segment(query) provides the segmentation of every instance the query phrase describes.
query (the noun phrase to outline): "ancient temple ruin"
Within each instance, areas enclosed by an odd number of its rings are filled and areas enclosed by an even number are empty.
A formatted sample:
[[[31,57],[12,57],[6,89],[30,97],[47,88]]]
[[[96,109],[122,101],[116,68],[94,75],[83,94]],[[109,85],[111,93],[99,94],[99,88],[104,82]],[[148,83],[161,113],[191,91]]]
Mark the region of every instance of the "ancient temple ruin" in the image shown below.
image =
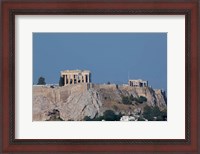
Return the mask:
[[[148,81],[144,81],[144,80],[139,79],[137,80],[130,80],[128,81],[128,85],[134,87],[147,87],[148,85]]]
[[[90,83],[91,81],[91,72],[88,70],[63,70],[65,71],[61,71],[61,76],[64,80],[64,86],[70,84],[86,83]]]

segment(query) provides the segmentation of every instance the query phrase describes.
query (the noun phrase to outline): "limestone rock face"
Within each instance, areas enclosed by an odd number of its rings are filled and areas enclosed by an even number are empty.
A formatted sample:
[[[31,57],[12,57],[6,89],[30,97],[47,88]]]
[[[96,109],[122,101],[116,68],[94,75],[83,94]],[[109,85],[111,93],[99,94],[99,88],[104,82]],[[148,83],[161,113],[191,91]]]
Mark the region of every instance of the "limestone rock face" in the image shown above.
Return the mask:
[[[131,94],[135,97],[143,96],[147,98],[147,104],[150,106],[158,106],[161,110],[167,107],[167,102],[165,92],[161,91],[163,90],[157,89],[153,89],[149,87],[135,87],[125,86],[121,86],[120,89],[124,95],[131,95]]]
[[[128,116],[132,116],[140,113],[142,109],[145,105],[154,106],[158,106],[161,110],[166,108],[167,105],[165,93],[160,90],[154,90],[148,87],[138,87],[122,86],[118,86],[114,84],[108,85],[98,85],[82,83],[82,84],[69,85],[61,87],[54,87],[54,88],[46,86],[33,86],[33,121],[44,121],[49,119],[49,113],[53,110],[59,110],[60,118],[66,121],[71,120],[79,121],[83,120],[86,116],[92,119],[99,116],[103,115],[103,112],[107,110],[113,110],[117,114],[123,114]],[[126,105],[122,103],[122,96],[129,96],[132,95],[135,97],[143,96],[147,98],[147,102],[144,104],[139,106],[135,105]]]
[[[51,110],[56,109],[60,111],[60,117],[64,120],[82,120],[86,116],[93,118],[98,114],[99,110],[102,105],[100,98],[98,96],[97,92],[94,90],[87,90],[87,85],[85,84],[82,84],[78,85],[71,85],[63,87],[52,88],[43,86],[34,86],[33,89],[33,120],[36,121],[42,121],[48,119],[48,114]]]
[[[99,109],[101,106],[102,105],[101,100],[99,100],[96,92],[88,90],[88,91],[72,93],[64,102],[60,102],[59,104],[61,115],[65,120],[81,120],[86,116],[93,118],[99,113]]]

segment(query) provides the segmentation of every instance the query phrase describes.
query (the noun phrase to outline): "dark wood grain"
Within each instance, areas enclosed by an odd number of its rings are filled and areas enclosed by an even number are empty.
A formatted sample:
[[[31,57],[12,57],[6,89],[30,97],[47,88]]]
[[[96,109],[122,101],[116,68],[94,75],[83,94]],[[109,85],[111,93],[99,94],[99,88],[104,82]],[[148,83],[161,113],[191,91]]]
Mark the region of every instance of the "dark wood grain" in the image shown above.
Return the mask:
[[[193,0],[179,1],[176,0],[172,1],[156,1],[156,3],[150,2],[134,2],[130,1],[122,2],[121,0],[109,2],[104,1],[88,2],[81,2],[75,1],[71,2],[57,1],[33,1],[2,1],[2,10],[3,14],[2,19],[2,24],[3,28],[2,33],[3,38],[2,41],[2,62],[1,66],[2,72],[1,71],[2,77],[1,81],[2,83],[2,118],[3,116],[2,125],[3,135],[2,139],[3,143],[3,152],[20,152],[24,151],[35,152],[64,152],[62,151],[71,152],[158,152],[195,153],[200,152],[198,146],[198,111],[200,111],[198,108],[199,80],[199,63],[198,56],[199,58],[198,45],[198,10],[199,12],[198,1]],[[137,14],[167,14],[171,15],[182,14],[186,15],[186,69],[186,94],[189,94],[185,97],[188,102],[186,102],[186,140],[148,140],[150,139],[142,140],[66,140],[16,140],[14,137],[14,130],[15,126],[14,115],[15,107],[14,103],[15,93],[15,68],[14,70],[15,63],[14,59],[15,51],[14,38],[15,34],[14,23],[14,16],[18,14],[39,14],[103,14],[105,15],[110,14],[114,15],[119,14],[128,14],[132,15]]]
[[[2,152],[2,129],[3,125],[2,120],[2,41],[0,41],[0,62],[1,60],[0,69],[0,152]],[[0,13],[0,40],[2,40],[2,10]],[[0,9],[2,4],[3,3],[0,3]]]

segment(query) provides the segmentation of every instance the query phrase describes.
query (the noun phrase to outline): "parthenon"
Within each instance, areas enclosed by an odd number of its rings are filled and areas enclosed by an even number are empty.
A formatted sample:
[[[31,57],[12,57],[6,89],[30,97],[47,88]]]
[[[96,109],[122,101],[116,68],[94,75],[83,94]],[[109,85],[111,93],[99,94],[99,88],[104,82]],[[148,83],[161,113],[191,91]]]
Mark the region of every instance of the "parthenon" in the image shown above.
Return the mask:
[[[91,72],[88,70],[63,70],[65,71],[61,71],[61,76],[64,80],[64,86],[70,84],[85,83],[90,83],[91,81]]]
[[[144,80],[139,79],[137,80],[129,80],[128,82],[129,86],[136,87],[147,87],[148,85],[148,81],[144,81]]]

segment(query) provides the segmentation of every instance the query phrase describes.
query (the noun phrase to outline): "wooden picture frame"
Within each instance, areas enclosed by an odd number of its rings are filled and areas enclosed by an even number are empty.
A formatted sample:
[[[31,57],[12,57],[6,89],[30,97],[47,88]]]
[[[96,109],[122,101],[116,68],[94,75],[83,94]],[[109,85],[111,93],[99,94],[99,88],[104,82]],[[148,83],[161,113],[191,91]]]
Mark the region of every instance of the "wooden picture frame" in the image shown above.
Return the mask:
[[[28,2],[16,1],[5,1],[1,2],[2,16],[2,39],[1,66],[2,80],[1,78],[2,113],[0,117],[2,117],[2,123],[1,127],[2,131],[2,140],[3,144],[2,151],[6,153],[11,152],[91,152],[153,152],[167,152],[196,153],[200,152],[198,145],[198,136],[199,132],[198,128],[199,116],[199,101],[198,97],[199,91],[199,68],[198,29],[199,23],[198,14],[198,1],[173,1],[146,2],[128,1],[124,2],[119,0],[115,2],[114,1],[108,2],[103,1],[93,2],[84,2],[78,1],[74,2],[60,1],[33,1]],[[185,37],[185,50],[186,60],[185,69],[185,83],[186,87],[185,96],[186,100],[185,105],[186,108],[185,113],[185,139],[108,139],[38,139],[15,139],[15,59],[15,15],[64,15],[62,14],[69,15],[185,15]]]

